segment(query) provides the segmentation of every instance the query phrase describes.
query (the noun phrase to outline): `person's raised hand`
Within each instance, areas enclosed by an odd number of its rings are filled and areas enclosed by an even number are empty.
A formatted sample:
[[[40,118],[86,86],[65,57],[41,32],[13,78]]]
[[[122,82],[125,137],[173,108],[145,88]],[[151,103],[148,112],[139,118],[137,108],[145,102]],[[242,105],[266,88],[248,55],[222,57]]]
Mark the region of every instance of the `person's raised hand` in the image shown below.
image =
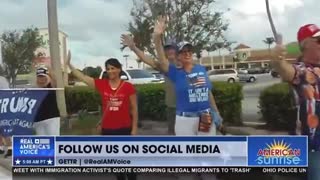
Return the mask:
[[[167,25],[166,24],[166,16],[159,16],[155,22],[154,30],[154,34],[158,35],[162,35],[165,31]]]
[[[273,51],[272,53],[275,60],[281,60],[285,59],[286,53],[286,48],[283,44],[283,39],[281,34],[278,34],[276,39],[275,41],[276,45],[273,49],[272,51]]]
[[[132,50],[135,46],[135,44],[133,38],[130,34],[122,34],[121,37],[121,43],[124,47],[128,47]]]

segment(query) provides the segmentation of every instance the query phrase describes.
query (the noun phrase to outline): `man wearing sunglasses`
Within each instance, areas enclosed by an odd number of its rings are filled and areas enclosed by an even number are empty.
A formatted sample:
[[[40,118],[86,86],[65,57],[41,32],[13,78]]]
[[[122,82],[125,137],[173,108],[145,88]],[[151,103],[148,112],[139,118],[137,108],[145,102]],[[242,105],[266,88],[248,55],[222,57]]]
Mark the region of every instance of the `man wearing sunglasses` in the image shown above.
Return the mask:
[[[291,84],[298,98],[297,100],[298,104],[297,110],[299,111],[296,121],[297,127],[297,135],[307,135],[308,137],[309,159],[308,180],[318,180],[320,176],[320,126],[319,122],[320,112],[320,28],[314,24],[308,24],[301,27],[298,32],[297,37],[302,55],[299,62],[291,64],[284,60],[285,53],[285,49],[281,41],[278,41],[274,51],[276,56],[273,61],[273,65],[277,72],[279,73],[283,80]]]

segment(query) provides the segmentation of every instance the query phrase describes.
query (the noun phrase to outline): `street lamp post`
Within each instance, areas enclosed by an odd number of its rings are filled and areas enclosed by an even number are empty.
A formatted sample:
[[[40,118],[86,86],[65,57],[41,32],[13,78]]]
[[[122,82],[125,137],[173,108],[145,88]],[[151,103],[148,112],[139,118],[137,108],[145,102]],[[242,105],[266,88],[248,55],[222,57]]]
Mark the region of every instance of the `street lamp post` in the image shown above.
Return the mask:
[[[52,68],[53,70],[53,75],[55,76],[58,90],[56,91],[58,108],[59,108],[61,118],[65,120],[67,119],[66,104],[65,100],[64,83],[63,79],[62,72],[59,48],[59,32],[58,28],[57,11],[57,1],[55,0],[47,0],[48,21],[49,39],[50,52]],[[70,124],[68,120],[66,121],[65,121],[68,128],[69,128]]]
[[[127,59],[129,56],[130,55],[123,55],[124,59],[125,57],[125,61],[126,67],[125,65],[126,69],[128,68]]]

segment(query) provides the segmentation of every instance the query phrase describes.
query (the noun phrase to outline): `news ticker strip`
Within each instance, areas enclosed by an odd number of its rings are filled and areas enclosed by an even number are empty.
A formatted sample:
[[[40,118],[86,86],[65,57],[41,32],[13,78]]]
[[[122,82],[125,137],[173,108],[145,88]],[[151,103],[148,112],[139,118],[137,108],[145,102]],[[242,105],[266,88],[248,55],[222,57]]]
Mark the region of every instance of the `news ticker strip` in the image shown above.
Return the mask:
[[[250,167],[254,166],[265,167],[305,167],[308,165],[307,136],[203,136],[17,136],[13,138],[13,166],[18,167],[22,166],[26,167],[31,166],[64,166],[68,167],[73,166],[77,166],[116,167],[128,166],[133,167],[155,167],[159,166],[164,167],[179,167],[187,165],[197,167],[230,167],[234,166],[241,167]]]
[[[50,174],[57,175],[55,174],[64,175],[74,175],[78,174],[95,175],[100,175],[122,173],[148,173],[179,174],[205,173],[212,174],[251,174],[255,173],[272,174],[288,174],[303,175],[307,174],[307,167],[12,167],[12,173],[14,176],[37,175],[46,175]]]

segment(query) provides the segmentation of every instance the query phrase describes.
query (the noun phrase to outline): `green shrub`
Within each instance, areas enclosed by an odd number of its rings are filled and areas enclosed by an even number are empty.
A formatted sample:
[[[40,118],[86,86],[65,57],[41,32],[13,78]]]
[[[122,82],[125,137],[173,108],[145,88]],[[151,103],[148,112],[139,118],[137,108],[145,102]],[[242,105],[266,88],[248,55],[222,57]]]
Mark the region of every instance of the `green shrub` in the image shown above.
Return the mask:
[[[286,130],[290,131],[294,128],[296,117],[296,113],[295,102],[293,92],[290,86],[286,83],[279,83],[281,84],[276,84],[267,88],[261,92],[259,99],[259,105],[260,111],[262,115],[263,120],[267,123],[267,125],[270,129],[279,130]]]
[[[237,83],[229,84],[231,83],[221,82],[217,82],[213,83],[214,88],[213,92],[214,98],[215,96],[216,103],[223,118],[225,123],[230,124],[237,125],[241,125],[242,123],[241,115],[242,113],[242,104],[241,102],[243,98],[242,87],[242,85]]]
[[[136,85],[138,99],[139,119],[165,120],[166,107],[164,99],[165,99],[165,93],[163,84],[146,84],[142,85]],[[214,88],[213,93],[215,97],[218,107],[226,123],[241,124],[241,101],[243,97],[242,92],[242,85],[235,83],[234,84],[219,82],[214,83]],[[97,111],[101,103],[100,97],[98,93],[93,89],[86,87],[70,87],[72,88],[67,88],[66,93],[67,108],[69,113],[76,113],[82,110],[93,111]]]
[[[136,85],[136,87],[138,98],[138,103],[139,115],[140,119],[162,120],[166,118],[166,109],[165,100],[165,93],[163,84],[146,84],[144,85]]]
[[[82,110],[92,111],[96,111],[99,110],[99,106],[101,105],[101,101],[99,93],[94,89],[86,86],[79,86],[75,87],[70,87],[66,88],[65,95],[66,93],[66,104],[68,113],[77,113]]]

